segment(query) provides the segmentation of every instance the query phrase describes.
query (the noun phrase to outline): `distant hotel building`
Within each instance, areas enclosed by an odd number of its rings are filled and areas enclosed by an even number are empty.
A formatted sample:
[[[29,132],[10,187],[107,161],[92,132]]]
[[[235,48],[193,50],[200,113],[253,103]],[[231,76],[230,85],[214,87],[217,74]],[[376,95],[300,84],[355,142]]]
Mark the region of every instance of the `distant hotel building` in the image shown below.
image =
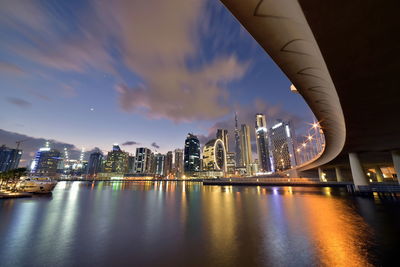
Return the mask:
[[[280,121],[270,129],[270,136],[271,148],[273,159],[273,166],[275,172],[285,170],[290,168],[296,166],[296,160],[294,150],[294,135],[293,131],[289,122]]]
[[[237,112],[236,114],[235,112],[235,131],[234,129],[235,137],[235,158],[236,166],[238,167],[243,165],[242,157],[241,144],[240,131],[238,128]]]
[[[261,172],[271,172],[271,164],[269,152],[268,141],[268,136],[266,120],[265,115],[263,114],[258,113],[257,115],[256,113],[255,132],[257,149],[258,157],[258,171]]]
[[[241,128],[241,133],[240,131],[241,139],[241,150],[242,154],[241,159],[242,157],[243,166],[246,167],[247,173],[249,175],[251,174],[252,170],[250,165],[252,162],[252,153],[250,137],[250,129],[248,125],[242,123]]]
[[[4,145],[0,147],[0,173],[5,172],[18,168],[19,163],[21,158],[22,152],[22,150],[9,148]]]
[[[41,148],[37,151],[34,159],[31,164],[30,169],[31,169],[31,173],[38,175],[49,176],[55,176],[57,172],[57,168],[58,164],[62,158],[61,159],[61,154],[58,150],[52,149],[49,147],[49,143],[47,142],[45,147]]]
[[[128,171],[128,164],[129,156],[128,152],[122,151],[118,144],[114,144],[113,147],[112,151],[110,151],[107,155],[107,160],[105,161],[104,168],[104,172],[107,173],[127,173]]]
[[[135,173],[145,174],[146,173],[152,173],[151,168],[152,170],[151,151],[151,150],[147,148],[142,147],[136,149],[135,165],[134,170]]]
[[[184,171],[185,175],[190,176],[194,175],[196,172],[200,171],[200,143],[198,138],[194,135],[189,133],[185,141],[184,156]]]
[[[173,153],[172,151],[168,151],[165,157],[165,167],[164,174],[165,176],[169,176],[173,175]]]
[[[236,156],[234,152],[228,152],[225,154],[227,154],[226,158],[227,172],[228,175],[232,175],[236,174],[236,161],[235,163]]]

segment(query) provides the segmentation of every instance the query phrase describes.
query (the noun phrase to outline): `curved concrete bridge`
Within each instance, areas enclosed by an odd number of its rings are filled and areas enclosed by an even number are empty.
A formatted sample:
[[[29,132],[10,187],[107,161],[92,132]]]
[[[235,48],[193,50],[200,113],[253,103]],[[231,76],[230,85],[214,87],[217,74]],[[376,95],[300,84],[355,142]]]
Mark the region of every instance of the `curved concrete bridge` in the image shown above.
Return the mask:
[[[368,185],[368,181],[363,165],[393,164],[397,173],[400,173],[400,86],[396,79],[400,68],[399,44],[395,40],[400,30],[397,13],[400,8],[400,1],[394,0],[380,1],[372,0],[356,1],[334,0],[221,0],[232,13],[279,66],[292,82],[303,97],[319,121],[324,133],[326,142],[325,149],[318,158],[298,169],[307,170],[319,167],[335,167],[337,179],[341,178],[339,166],[350,164],[353,179],[356,186]]]

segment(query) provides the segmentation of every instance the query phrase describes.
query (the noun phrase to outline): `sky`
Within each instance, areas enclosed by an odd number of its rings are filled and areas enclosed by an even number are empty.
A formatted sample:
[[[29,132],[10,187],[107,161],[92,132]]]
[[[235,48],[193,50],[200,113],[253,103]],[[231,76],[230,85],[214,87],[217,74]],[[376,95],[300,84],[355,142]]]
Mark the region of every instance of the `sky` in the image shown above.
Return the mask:
[[[137,147],[147,147],[162,153],[182,147],[188,132],[198,135],[203,144],[214,136],[217,128],[227,128],[233,135],[234,111],[238,113],[239,124],[246,123],[254,128],[255,113],[265,113],[270,127],[277,119],[292,120],[298,134],[313,117],[312,113],[300,95],[290,92],[291,83],[263,49],[255,41],[220,2],[215,0],[91,0],[45,1],[1,0],[0,8],[0,143],[14,147],[17,140],[29,139],[20,145],[24,152],[24,163],[47,140],[52,140],[53,146],[58,148],[65,147],[77,151],[84,147],[87,152],[97,148],[105,152],[111,149],[113,143],[119,143],[123,150],[133,153]]]

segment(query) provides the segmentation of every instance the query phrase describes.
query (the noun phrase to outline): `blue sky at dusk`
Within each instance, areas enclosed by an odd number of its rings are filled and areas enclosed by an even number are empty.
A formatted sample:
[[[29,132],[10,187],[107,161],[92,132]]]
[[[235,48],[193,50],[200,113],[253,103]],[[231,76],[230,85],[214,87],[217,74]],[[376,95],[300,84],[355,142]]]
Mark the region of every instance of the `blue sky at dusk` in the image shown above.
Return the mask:
[[[97,147],[105,151],[110,149],[113,143],[136,141],[138,145],[122,146],[125,151],[134,152],[137,146],[153,148],[151,143],[157,143],[160,152],[182,148],[186,134],[192,132],[200,136],[202,141],[214,135],[217,127],[233,128],[233,111],[239,112],[239,122],[254,125],[254,113],[265,112],[270,125],[278,118],[291,119],[300,132],[306,121],[312,121],[312,114],[300,95],[289,92],[290,82],[276,65],[219,1],[184,0],[110,1],[28,1],[6,0],[0,2],[0,60],[1,98],[0,127],[7,136],[0,136],[0,141],[13,147],[20,134],[35,138],[52,139],[78,148],[84,147],[88,150]]]

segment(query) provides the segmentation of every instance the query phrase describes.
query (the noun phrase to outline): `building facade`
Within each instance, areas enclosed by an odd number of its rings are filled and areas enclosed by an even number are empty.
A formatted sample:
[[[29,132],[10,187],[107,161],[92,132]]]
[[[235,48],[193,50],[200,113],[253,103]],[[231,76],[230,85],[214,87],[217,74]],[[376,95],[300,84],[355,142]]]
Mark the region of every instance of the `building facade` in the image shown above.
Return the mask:
[[[164,175],[167,176],[173,176],[173,153],[172,151],[168,151],[165,157],[165,166]]]
[[[195,174],[196,172],[200,171],[200,142],[198,138],[194,135],[189,133],[185,141],[184,156],[184,172],[186,176],[191,176]]]
[[[296,166],[296,159],[294,151],[294,133],[291,126],[289,122],[278,121],[270,130],[270,134],[269,136],[271,145],[271,149],[273,158],[273,168],[275,172],[286,170]]]
[[[258,158],[258,171],[261,172],[271,172],[271,164],[269,152],[269,144],[267,127],[265,115],[260,113],[258,113],[257,115],[256,113],[255,132],[256,142]]]
[[[6,172],[15,169],[17,169],[22,155],[22,150],[9,148],[4,145],[0,147],[0,172]]]
[[[153,173],[152,170],[152,165],[151,154],[152,156],[151,150],[147,148],[142,147],[136,149],[135,165],[134,170],[135,173],[142,173],[140,174],[149,173]]]
[[[165,160],[166,156],[162,154],[159,153],[154,155],[155,165],[155,175],[161,177],[165,176]]]
[[[217,129],[216,139],[217,137],[217,139],[221,139],[223,142],[225,147],[225,151],[228,152],[229,150],[229,139],[228,130],[226,129]]]
[[[34,159],[30,167],[32,173],[36,175],[45,176],[55,176],[57,172],[58,163],[62,160],[60,151],[53,149],[50,148],[47,143],[46,147],[41,148],[37,151]]]
[[[238,128],[238,124],[237,113],[235,113],[235,158],[236,166],[241,166],[243,165],[242,158],[241,144],[240,131]]]
[[[226,153],[227,155],[227,174],[232,176],[236,174],[236,161],[235,163],[236,156],[234,152],[228,152]]]
[[[226,152],[224,144],[222,140],[220,139],[213,139],[206,143],[206,144],[203,149],[203,170],[206,171],[221,171],[225,173],[227,170],[227,165]]]
[[[243,165],[246,169],[247,170],[247,174],[251,175],[251,168],[250,164],[252,163],[252,152],[251,145],[250,132],[250,128],[247,124],[242,124],[241,127],[241,143],[242,161]]]
[[[184,172],[183,157],[183,150],[181,149],[175,149],[174,154],[174,173],[176,178],[182,178]]]
[[[110,151],[107,155],[107,160],[105,161],[104,168],[104,172],[109,173],[127,173],[128,171],[128,167],[129,153],[121,150],[121,149],[118,144],[114,144],[113,147],[112,151]]]
[[[90,154],[87,170],[87,174],[91,176],[93,176],[100,172],[102,172],[103,158],[103,154],[100,152],[95,152]]]

